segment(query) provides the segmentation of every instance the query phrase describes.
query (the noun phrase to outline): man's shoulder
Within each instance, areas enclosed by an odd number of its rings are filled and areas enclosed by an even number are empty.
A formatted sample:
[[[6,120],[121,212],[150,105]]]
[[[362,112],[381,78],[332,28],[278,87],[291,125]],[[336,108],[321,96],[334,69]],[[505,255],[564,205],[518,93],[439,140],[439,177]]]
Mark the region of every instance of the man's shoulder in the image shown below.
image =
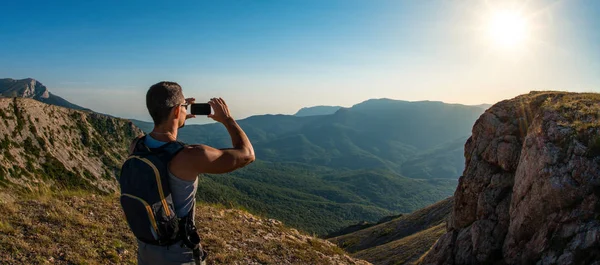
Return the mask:
[[[202,156],[206,156],[207,152],[207,151],[211,149],[209,146],[201,144],[193,144],[191,145],[185,145],[182,150],[181,150],[177,156],[179,157],[197,159],[197,158]]]
[[[170,165],[170,169],[173,174],[178,177],[182,179],[190,181],[195,179],[198,174],[203,173],[202,171],[211,163],[209,152],[210,147],[205,145],[197,144],[192,145],[187,145],[171,160]]]

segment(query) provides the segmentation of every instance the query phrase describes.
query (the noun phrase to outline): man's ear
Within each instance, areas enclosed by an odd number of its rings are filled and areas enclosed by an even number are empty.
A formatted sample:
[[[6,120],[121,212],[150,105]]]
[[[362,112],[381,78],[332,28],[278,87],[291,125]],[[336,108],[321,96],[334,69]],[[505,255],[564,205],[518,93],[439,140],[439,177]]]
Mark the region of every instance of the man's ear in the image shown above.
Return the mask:
[[[181,108],[182,107],[178,106],[173,108],[174,114],[175,119],[179,119],[179,115],[181,115]]]

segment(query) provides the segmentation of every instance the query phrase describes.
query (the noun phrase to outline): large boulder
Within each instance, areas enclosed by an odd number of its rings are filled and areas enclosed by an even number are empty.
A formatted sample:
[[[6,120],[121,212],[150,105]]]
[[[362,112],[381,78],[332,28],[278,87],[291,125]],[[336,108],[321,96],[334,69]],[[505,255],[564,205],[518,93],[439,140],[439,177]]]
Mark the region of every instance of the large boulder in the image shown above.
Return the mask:
[[[534,92],[494,104],[477,120],[472,131],[472,135],[465,145],[466,168],[455,192],[454,209],[446,232],[423,259],[421,264],[600,264],[600,94],[588,93],[583,94],[559,92]]]

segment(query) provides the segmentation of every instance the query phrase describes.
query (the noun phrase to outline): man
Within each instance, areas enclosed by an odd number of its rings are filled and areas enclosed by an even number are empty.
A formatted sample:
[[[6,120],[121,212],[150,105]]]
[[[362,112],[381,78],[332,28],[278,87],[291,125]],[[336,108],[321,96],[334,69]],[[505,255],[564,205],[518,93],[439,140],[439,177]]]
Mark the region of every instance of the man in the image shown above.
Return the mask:
[[[209,103],[214,112],[207,116],[224,125],[231,137],[233,148],[223,149],[217,149],[203,144],[187,145],[173,157],[168,165],[168,179],[174,206],[177,217],[183,218],[193,209],[199,174],[204,173],[220,174],[230,172],[247,165],[255,160],[253,147],[245,133],[232,117],[224,100],[220,98],[212,98]],[[154,128],[144,139],[144,144],[150,148],[157,148],[177,139],[178,129],[184,126],[186,119],[196,117],[187,113],[188,106],[194,103],[194,98],[184,98],[181,87],[176,82],[160,82],[150,87],[146,96],[146,104],[149,112],[154,122]],[[138,264],[194,264],[194,259],[191,250],[178,242],[169,246],[161,246],[148,244],[138,240]],[[130,153],[132,153],[140,137],[131,143]]]

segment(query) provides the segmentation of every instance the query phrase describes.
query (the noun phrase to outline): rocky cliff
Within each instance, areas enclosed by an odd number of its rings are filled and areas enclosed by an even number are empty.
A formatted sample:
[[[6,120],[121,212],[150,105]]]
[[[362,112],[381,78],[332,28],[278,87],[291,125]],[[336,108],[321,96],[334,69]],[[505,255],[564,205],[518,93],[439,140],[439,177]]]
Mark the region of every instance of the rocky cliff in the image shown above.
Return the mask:
[[[533,92],[507,101],[499,102],[482,114],[473,127],[472,135],[465,145],[466,167],[455,192],[454,209],[445,233],[422,260],[422,264],[600,264],[600,94],[581,94],[557,92]]]
[[[0,98],[0,186],[22,187],[28,189],[34,189],[43,187],[60,188],[76,188],[91,189],[106,192],[117,191],[116,175],[120,172],[120,165],[127,155],[127,148],[131,139],[142,132],[128,120],[113,118],[92,112],[75,110],[46,104],[27,98]]]

